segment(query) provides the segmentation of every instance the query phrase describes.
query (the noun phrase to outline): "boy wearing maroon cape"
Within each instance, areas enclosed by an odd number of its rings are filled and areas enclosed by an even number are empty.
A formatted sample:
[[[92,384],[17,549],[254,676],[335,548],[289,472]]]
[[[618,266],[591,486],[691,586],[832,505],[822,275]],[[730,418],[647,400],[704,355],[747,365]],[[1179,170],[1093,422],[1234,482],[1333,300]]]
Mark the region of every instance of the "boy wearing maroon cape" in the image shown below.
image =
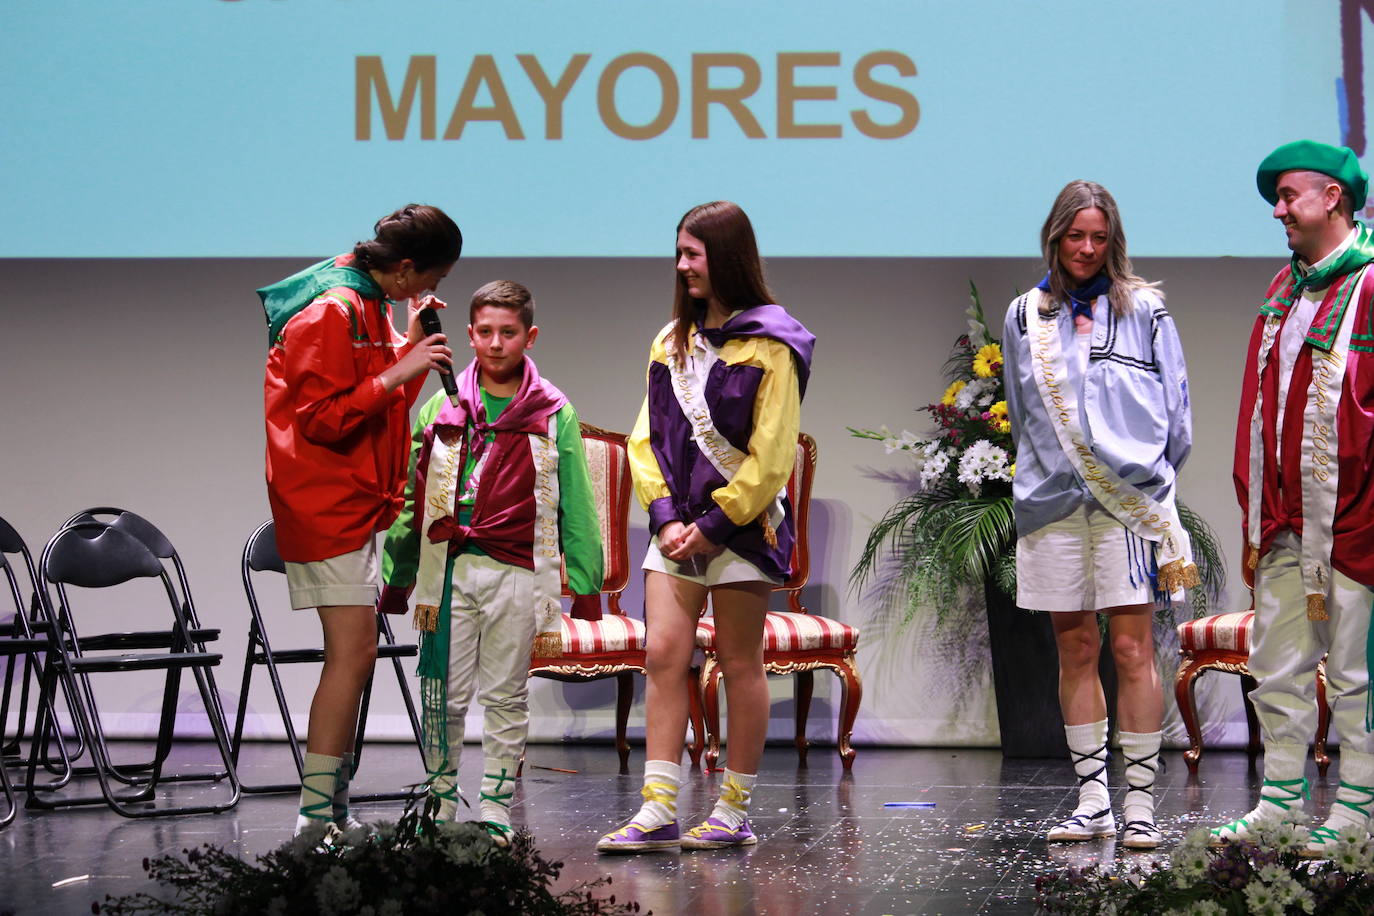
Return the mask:
[[[381,610],[401,614],[414,604],[416,624],[422,635],[419,667],[429,792],[438,799],[437,821],[454,821],[458,806],[457,770],[467,710],[475,690],[484,710],[484,766],[480,794],[480,817],[497,843],[506,846],[512,833],[509,811],[516,769],[528,734],[528,674],[531,655],[557,655],[561,649],[560,559],[565,561],[570,589],[578,596],[597,595],[603,580],[602,544],[577,414],[562,392],[542,378],[527,352],[537,340],[533,298],[523,285],[497,280],[478,289],[471,302],[468,334],[476,359],[456,377],[456,394],[436,393],[420,411],[414,426],[405,508],[386,536]]]

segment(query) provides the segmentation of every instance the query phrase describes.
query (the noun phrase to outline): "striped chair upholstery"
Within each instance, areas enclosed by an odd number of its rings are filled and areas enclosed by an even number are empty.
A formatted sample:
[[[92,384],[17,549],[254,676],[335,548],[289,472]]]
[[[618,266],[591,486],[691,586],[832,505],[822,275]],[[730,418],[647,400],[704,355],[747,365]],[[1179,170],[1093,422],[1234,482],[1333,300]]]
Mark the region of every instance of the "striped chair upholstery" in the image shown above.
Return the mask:
[[[1253,610],[1218,614],[1184,622],[1178,626],[1181,650],[1193,652],[1212,650],[1238,652],[1248,656],[1251,632],[1255,614]]]
[[[1196,679],[1205,671],[1218,670],[1240,675],[1248,730],[1247,750],[1252,768],[1261,745],[1257,718],[1249,694],[1257,684],[1247,667],[1255,616],[1253,610],[1213,615],[1186,621],[1177,626],[1181,660],[1175,683],[1175,698],[1189,737],[1190,746],[1183,754],[1190,773],[1196,773],[1202,753],[1202,736],[1197,714],[1194,692]],[[1317,669],[1318,728],[1314,743],[1314,758],[1323,777],[1330,762],[1326,750],[1326,742],[1329,725],[1329,708],[1326,701],[1325,661]],[[1245,565],[1245,582],[1253,588],[1253,575]]]
[[[857,647],[858,629],[839,621],[807,613],[781,612],[769,611],[766,616],[764,637],[765,653],[780,653],[802,651],[829,650],[853,651]],[[699,648],[715,650],[715,627],[713,619],[707,615],[697,624],[696,638]]]
[[[631,494],[626,436],[582,423],[582,434],[602,537],[604,556],[604,578],[600,595],[605,605],[598,619],[578,619],[565,612],[561,619],[562,654],[556,657],[538,657],[531,660],[531,674],[566,682],[592,681],[611,677],[617,678],[616,741],[622,775],[628,772],[629,746],[626,727],[633,698],[633,675],[645,673],[645,627],[643,621],[626,615],[620,605],[620,596],[628,583],[631,569],[628,542],[628,519]],[[570,597],[564,569],[563,595]]]
[[[796,746],[803,766],[807,755],[806,727],[816,668],[831,669],[840,680],[842,695],[836,745],[845,770],[850,769],[855,755],[850,739],[862,696],[862,685],[854,656],[860,632],[853,626],[809,612],[801,603],[801,591],[809,579],[809,510],[817,456],[815,440],[804,432],[799,437],[793,473],[786,486],[797,526],[791,576],[774,590],[786,594],[788,611],[769,611],[765,620],[764,666],[769,674],[794,674],[796,681]],[[714,767],[719,757],[719,726],[718,687],[721,674],[716,653],[714,620],[708,615],[699,620],[695,640],[705,659],[700,674],[701,691],[705,722],[707,767]]]

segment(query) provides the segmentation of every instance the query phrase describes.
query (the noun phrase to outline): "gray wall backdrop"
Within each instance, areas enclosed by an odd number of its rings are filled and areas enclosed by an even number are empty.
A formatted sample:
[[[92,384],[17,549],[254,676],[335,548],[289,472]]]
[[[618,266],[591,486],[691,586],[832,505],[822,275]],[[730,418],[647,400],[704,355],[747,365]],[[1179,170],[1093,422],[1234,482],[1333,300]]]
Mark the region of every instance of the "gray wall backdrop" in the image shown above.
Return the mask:
[[[2,514],[37,550],[69,514],[90,505],[112,504],[136,510],[163,528],[184,555],[203,619],[225,630],[220,685],[233,709],[248,624],[238,570],[245,536],[268,515],[263,480],[262,375],[266,329],[253,289],[302,267],[306,259],[229,260],[0,260],[7,294],[0,333]],[[846,426],[926,429],[919,407],[938,398],[943,386],[940,369],[954,338],[964,330],[969,280],[977,283],[996,334],[1008,301],[1039,278],[1038,261],[1029,258],[986,260],[866,259],[771,259],[767,266],[776,296],[820,338],[802,424],[820,443],[813,523],[814,564],[806,601],[811,609],[861,627],[865,694],[856,732],[857,742],[929,745],[995,745],[996,720],[979,623],[953,634],[922,619],[899,632],[882,600],[850,589],[847,577],[869,527],[902,491],[910,462],[847,434]],[[591,423],[628,432],[641,400],[649,338],[670,316],[672,263],[665,259],[463,259],[439,292],[456,307],[445,324],[460,337],[470,291],[492,278],[518,279],[535,291],[541,335],[532,355]],[[1162,282],[1185,344],[1192,380],[1195,444],[1181,493],[1222,535],[1231,569],[1230,606],[1246,607],[1237,569],[1240,523],[1229,472],[1244,348],[1256,306],[1284,251],[1276,229],[1274,259],[1142,259],[1136,269]],[[537,680],[532,699],[534,738],[605,737],[611,730],[614,682],[570,686]],[[1200,685],[1209,737],[1231,744],[1244,734],[1236,678],[1209,674]],[[129,678],[102,692],[122,734],[148,734],[158,698],[157,684]],[[282,589],[268,592],[277,646],[312,645],[320,631],[313,613],[285,611]],[[820,675],[812,715],[812,736],[831,740],[838,692],[831,677]],[[373,735],[401,735],[405,729],[394,687],[379,683]],[[278,736],[269,693],[254,686],[248,732],[262,737]],[[790,683],[776,680],[772,733],[780,737],[790,730]],[[298,669],[287,680],[299,714],[305,714],[315,672]],[[112,607],[131,628],[157,620],[136,596]],[[644,516],[635,508],[633,555],[645,545]],[[642,614],[637,583],[626,606]],[[195,725],[197,702],[187,698],[187,722]],[[642,707],[636,705],[631,724],[642,727]]]

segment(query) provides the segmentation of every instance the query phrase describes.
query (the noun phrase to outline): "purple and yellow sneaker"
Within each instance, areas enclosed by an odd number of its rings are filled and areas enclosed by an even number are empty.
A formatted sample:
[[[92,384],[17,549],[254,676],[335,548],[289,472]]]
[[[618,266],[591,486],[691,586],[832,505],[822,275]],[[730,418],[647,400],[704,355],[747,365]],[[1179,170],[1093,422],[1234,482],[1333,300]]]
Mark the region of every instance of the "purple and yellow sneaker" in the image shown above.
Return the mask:
[[[596,851],[600,853],[619,854],[678,849],[681,842],[678,821],[647,830],[633,821],[625,826],[602,837],[596,845]]]
[[[681,848],[685,850],[712,849],[752,845],[757,844],[757,838],[751,830],[746,819],[738,828],[731,828],[723,821],[713,816],[701,824],[687,831],[681,840]]]

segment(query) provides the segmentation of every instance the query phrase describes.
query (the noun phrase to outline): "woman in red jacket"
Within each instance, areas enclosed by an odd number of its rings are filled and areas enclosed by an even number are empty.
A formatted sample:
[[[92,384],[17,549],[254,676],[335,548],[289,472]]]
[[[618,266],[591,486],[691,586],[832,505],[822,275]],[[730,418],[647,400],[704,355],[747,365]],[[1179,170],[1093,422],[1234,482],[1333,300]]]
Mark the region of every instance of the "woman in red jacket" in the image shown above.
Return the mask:
[[[352,750],[362,690],[374,667],[376,652],[375,602],[377,583],[374,534],[389,527],[400,511],[407,467],[409,436],[408,412],[430,368],[447,368],[452,355],[443,334],[424,336],[417,317],[422,305],[443,306],[430,295],[461,255],[462,235],[452,220],[435,206],[409,205],[376,223],[374,239],[258,291],[268,315],[270,347],[265,375],[266,477],[279,552],[285,563],[292,608],[316,608],[323,626],[325,659],[310,713],[297,833],[311,823],[360,826],[348,813],[348,786],[353,767]],[[409,300],[407,335],[393,327],[391,305]]]

